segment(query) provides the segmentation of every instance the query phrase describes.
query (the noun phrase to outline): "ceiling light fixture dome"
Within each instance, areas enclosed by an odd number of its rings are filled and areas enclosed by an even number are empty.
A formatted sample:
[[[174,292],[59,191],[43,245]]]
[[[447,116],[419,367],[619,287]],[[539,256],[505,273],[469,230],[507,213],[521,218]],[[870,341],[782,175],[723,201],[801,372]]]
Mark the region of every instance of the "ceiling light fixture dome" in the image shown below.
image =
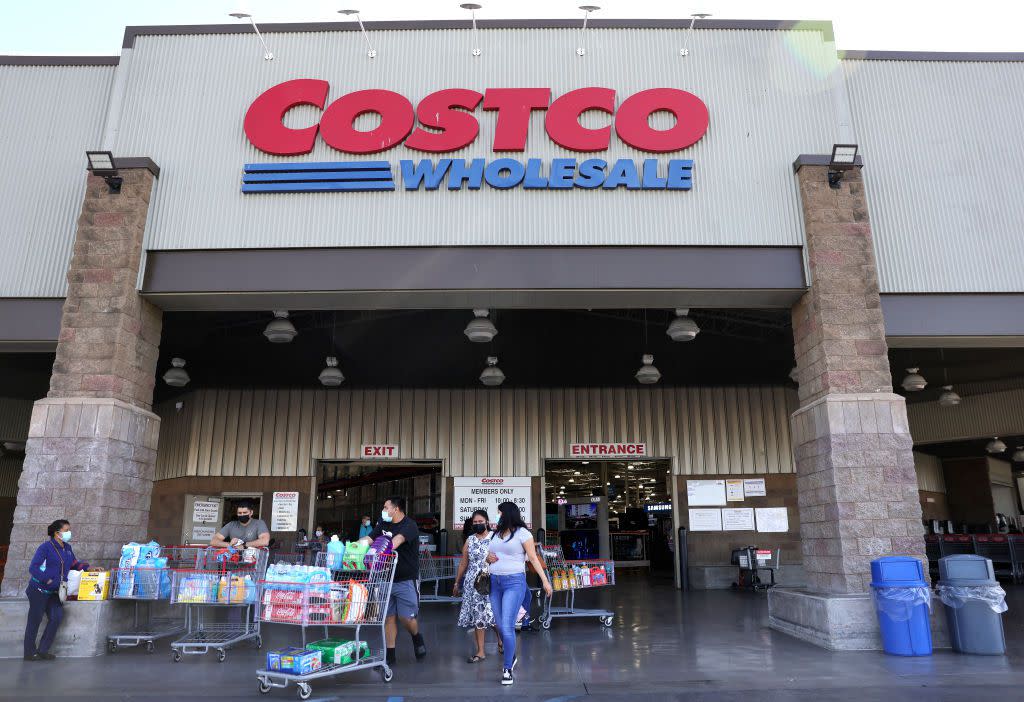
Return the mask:
[[[1018,446],[1012,456],[1011,459],[1013,462],[1024,463],[1024,446]]]
[[[952,385],[943,385],[943,391],[938,400],[939,404],[944,407],[956,406],[961,402],[961,398],[957,393],[953,391]]]
[[[473,311],[475,318],[468,323],[464,331],[465,336],[472,342],[477,343],[488,343],[497,335],[498,331],[492,321],[488,317],[490,312],[486,309],[474,309]]]
[[[653,365],[654,361],[653,355],[645,353],[642,357],[643,366],[634,374],[637,381],[645,385],[657,383],[661,377],[660,371]]]
[[[992,454],[997,454],[1005,452],[1007,448],[1006,444],[997,437],[994,437],[986,446],[986,452]]]
[[[500,386],[505,381],[506,377],[504,373],[497,366],[498,359],[494,355],[487,358],[488,365],[483,371],[480,376],[480,380],[485,386],[492,387]]]
[[[336,357],[329,355],[326,359],[326,366],[319,375],[319,380],[322,385],[326,387],[338,387],[344,382],[345,378],[343,374],[338,367],[338,361]]]
[[[187,362],[183,359],[175,357],[171,359],[172,368],[165,372],[163,379],[167,385],[174,387],[183,387],[190,382],[190,377],[184,368]]]
[[[676,316],[670,324],[666,332],[673,342],[685,342],[694,340],[700,331],[699,327],[688,315],[689,309],[685,308],[678,308],[674,311]]]
[[[272,343],[288,343],[292,341],[297,334],[295,327],[288,318],[290,314],[285,310],[275,310],[273,313],[275,317],[267,326],[263,332],[265,337]]]
[[[919,368],[914,367],[906,369],[908,374],[903,380],[901,385],[906,392],[914,392],[922,390],[926,387],[927,381],[919,373]]]

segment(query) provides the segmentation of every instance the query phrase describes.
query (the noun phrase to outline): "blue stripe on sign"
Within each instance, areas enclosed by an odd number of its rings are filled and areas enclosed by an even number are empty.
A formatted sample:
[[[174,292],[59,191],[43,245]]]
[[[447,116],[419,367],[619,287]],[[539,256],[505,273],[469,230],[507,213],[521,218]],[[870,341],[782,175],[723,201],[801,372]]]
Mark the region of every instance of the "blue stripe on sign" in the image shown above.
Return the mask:
[[[242,193],[261,193],[265,192],[280,193],[356,191],[395,191],[394,181],[334,181],[330,182],[260,183],[242,183]]]
[[[243,183],[274,182],[305,182],[328,181],[394,181],[391,171],[367,171],[357,172],[335,171],[326,171],[324,172],[280,173],[248,173],[243,176]]]
[[[362,161],[358,162],[290,162],[268,163],[250,163],[244,165],[244,171],[248,173],[253,172],[291,172],[314,171],[345,171],[390,170],[391,164],[385,161]]]

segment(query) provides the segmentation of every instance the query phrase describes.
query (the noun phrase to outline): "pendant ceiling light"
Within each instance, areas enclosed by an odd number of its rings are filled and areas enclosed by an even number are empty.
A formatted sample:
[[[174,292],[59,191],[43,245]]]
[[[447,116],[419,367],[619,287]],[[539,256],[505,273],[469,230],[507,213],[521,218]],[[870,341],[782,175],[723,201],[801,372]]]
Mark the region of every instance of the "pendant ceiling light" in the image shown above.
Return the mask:
[[[488,343],[497,335],[498,331],[493,323],[488,318],[490,312],[486,309],[474,309],[473,311],[475,318],[469,322],[463,333],[471,342],[478,343]]]
[[[789,377],[794,383],[798,383],[798,366],[794,365],[789,373]]]
[[[692,319],[687,316],[689,311],[687,308],[678,308],[674,311],[676,316],[667,329],[666,334],[675,342],[682,342],[691,341],[698,335],[700,328]]]
[[[655,384],[660,380],[661,374],[659,370],[653,365],[654,359],[653,355],[649,354],[642,355],[642,366],[635,374],[635,378],[642,384]]]
[[[480,376],[480,380],[485,386],[492,387],[500,386],[504,381],[506,377],[504,373],[497,366],[498,359],[494,355],[487,358],[488,365],[483,371]]]
[[[1012,456],[1011,461],[1019,463],[1024,463],[1024,446],[1018,446]]]
[[[993,454],[997,454],[1005,452],[1007,448],[1006,444],[997,437],[994,437],[986,446],[986,452]]]
[[[267,326],[263,333],[266,338],[272,343],[288,343],[292,341],[297,334],[295,327],[288,319],[289,315],[288,311],[282,310],[275,310],[273,313],[275,317]]]
[[[908,392],[914,392],[922,390],[926,387],[927,381],[918,373],[919,368],[906,368],[908,374],[903,380],[901,384],[904,390]]]
[[[944,407],[957,406],[961,401],[961,397],[952,389],[952,385],[943,385],[943,391],[938,400],[939,404]]]
[[[163,379],[167,385],[174,387],[183,387],[190,382],[190,377],[184,369],[187,361],[176,357],[171,360],[172,367],[163,375]]]
[[[345,379],[343,374],[338,367],[338,361],[336,357],[329,355],[326,359],[326,366],[319,375],[319,380],[322,385],[326,387],[337,387],[341,385]]]

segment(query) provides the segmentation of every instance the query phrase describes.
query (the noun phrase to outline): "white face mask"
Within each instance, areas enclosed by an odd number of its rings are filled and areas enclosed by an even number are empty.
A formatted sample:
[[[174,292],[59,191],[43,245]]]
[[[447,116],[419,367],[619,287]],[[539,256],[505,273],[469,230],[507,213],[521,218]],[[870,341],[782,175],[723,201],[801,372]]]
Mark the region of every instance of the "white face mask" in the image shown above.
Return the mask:
[[[316,531],[315,534],[317,537],[321,537],[323,534],[323,532],[321,531]]]

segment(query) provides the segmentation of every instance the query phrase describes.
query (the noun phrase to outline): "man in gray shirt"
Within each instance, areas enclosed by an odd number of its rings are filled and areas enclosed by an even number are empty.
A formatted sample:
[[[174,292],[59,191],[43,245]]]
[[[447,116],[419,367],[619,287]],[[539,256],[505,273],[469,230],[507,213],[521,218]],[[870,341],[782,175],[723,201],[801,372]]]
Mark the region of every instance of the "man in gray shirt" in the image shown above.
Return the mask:
[[[253,518],[252,502],[242,502],[237,506],[236,519],[224,525],[214,536],[210,542],[211,546],[221,548],[233,547],[237,549],[268,547],[270,540],[269,528],[263,520]]]

